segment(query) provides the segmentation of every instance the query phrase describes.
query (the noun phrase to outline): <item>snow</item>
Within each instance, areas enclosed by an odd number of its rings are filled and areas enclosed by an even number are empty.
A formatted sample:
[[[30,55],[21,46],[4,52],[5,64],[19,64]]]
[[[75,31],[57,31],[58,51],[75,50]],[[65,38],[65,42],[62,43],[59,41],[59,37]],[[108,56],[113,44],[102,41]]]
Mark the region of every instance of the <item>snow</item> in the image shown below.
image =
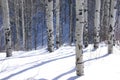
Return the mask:
[[[93,49],[93,45],[89,45],[88,47],[83,50],[84,62],[84,76],[79,76],[81,77],[76,76],[75,67],[75,46],[63,46],[59,49],[54,51],[53,53],[49,53],[45,48],[42,49],[25,52],[23,51],[14,51],[12,57],[8,58],[5,57],[5,53],[0,53],[0,80],[120,80],[120,58],[120,51],[118,46],[115,46],[114,49],[114,53],[108,55],[107,52],[107,46],[104,44],[102,42],[97,50],[91,50]]]

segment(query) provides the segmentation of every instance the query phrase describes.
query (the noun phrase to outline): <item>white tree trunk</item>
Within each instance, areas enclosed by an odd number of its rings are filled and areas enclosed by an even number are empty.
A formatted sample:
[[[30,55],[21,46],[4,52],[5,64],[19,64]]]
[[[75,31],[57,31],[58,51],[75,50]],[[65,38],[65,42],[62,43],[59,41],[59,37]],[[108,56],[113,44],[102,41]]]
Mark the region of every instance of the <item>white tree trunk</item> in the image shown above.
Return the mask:
[[[101,13],[100,17],[101,15],[100,19],[101,17],[100,22],[100,28],[101,26],[100,31],[101,35],[100,36],[100,41],[104,41],[105,40],[104,37],[104,27],[103,23],[104,21],[104,8],[105,4],[104,6],[106,0],[101,0]]]
[[[56,48],[59,48],[60,46],[60,37],[59,39],[60,35],[60,0],[56,0],[55,11],[56,9]]]
[[[88,45],[88,0],[84,0],[84,18],[85,22],[84,29],[84,46],[87,47]]]
[[[53,52],[54,50],[54,35],[53,31],[54,33],[53,24],[53,0],[46,0],[46,19],[47,27],[48,41],[48,50],[49,52]]]
[[[117,8],[116,7],[117,0],[111,0],[110,4],[111,2],[110,11],[110,19],[109,26],[108,39],[108,52],[109,54],[113,53],[113,43],[114,37],[114,33],[115,27],[114,29],[116,18],[115,20]]]
[[[103,35],[105,40],[108,40],[108,31],[109,21],[110,9],[110,0],[105,0],[104,7],[104,14],[103,23],[104,31],[104,35]]]
[[[14,2],[15,8],[15,18],[16,30],[16,47],[15,45],[17,51],[18,50],[20,49],[20,30],[19,17],[19,0],[15,0]]]
[[[21,9],[22,13],[22,28],[23,40],[23,49],[25,49],[25,31],[24,18],[24,2],[26,1],[22,0],[21,0],[21,4],[22,10]]]
[[[100,33],[100,10],[101,4],[101,0],[94,0],[96,1],[95,8],[95,13],[94,26],[94,49],[98,48],[100,40],[99,31]]]
[[[83,71],[84,66],[83,61],[83,49],[82,51],[83,47],[83,35],[84,21],[84,0],[76,0],[76,35],[75,33],[76,39],[76,72],[78,76],[82,76],[84,73],[84,69]]]
[[[11,32],[10,25],[9,12],[8,0],[2,0],[3,16],[3,23],[5,34],[5,41],[6,53],[6,57],[8,57],[12,56],[12,52],[11,43]]]

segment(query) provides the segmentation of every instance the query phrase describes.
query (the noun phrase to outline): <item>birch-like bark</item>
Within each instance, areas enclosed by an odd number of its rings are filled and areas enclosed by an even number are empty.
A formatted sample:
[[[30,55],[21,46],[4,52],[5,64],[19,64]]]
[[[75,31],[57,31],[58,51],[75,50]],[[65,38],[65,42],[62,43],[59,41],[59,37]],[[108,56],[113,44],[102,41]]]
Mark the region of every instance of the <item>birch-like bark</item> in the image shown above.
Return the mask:
[[[108,39],[108,52],[109,54],[113,53],[113,43],[114,37],[114,33],[115,27],[114,29],[116,18],[115,20],[117,8],[116,7],[117,0],[109,0],[111,1],[110,4],[111,5],[110,8],[110,17],[109,26]]]
[[[20,50],[20,30],[19,17],[19,8],[20,4],[19,6],[19,0],[15,0],[14,2],[15,8],[15,18],[16,30],[16,50]]]
[[[26,1],[22,0],[21,0],[21,4],[22,10],[21,8],[22,14],[21,13],[22,17],[22,29],[23,41],[23,49],[25,49],[25,31],[24,18],[24,2]]]
[[[56,12],[56,48],[59,48],[60,46],[60,0],[56,0],[55,8]]]
[[[110,0],[105,0],[104,7],[104,14],[103,23],[104,31],[104,35],[103,35],[105,40],[108,40],[108,31],[109,21],[110,9]]]
[[[88,45],[88,0],[84,0],[84,18],[85,22],[84,27],[84,46],[87,47]]]
[[[46,2],[46,19],[47,27],[48,41],[48,50],[49,52],[53,52],[54,50],[54,35],[53,31],[54,33],[53,24],[53,0],[45,0]]]
[[[2,2],[3,16],[3,23],[5,35],[5,43],[6,53],[6,57],[8,57],[12,56],[12,52],[11,43],[11,30],[10,25],[9,12],[8,0],[1,0]]]
[[[103,25],[104,19],[104,8],[105,4],[104,6],[106,0],[101,0],[101,10],[100,19],[101,17],[100,22],[100,34],[101,32],[100,37],[100,41],[104,41],[105,40],[104,37],[104,31],[105,33],[104,28],[103,26],[105,25]]]
[[[98,48],[100,40],[99,31],[100,33],[100,10],[101,4],[101,0],[94,0],[96,1],[95,8],[95,13],[94,26],[94,49]]]
[[[83,49],[82,51],[83,47],[83,35],[84,21],[84,0],[76,0],[76,35],[75,33],[76,39],[76,73],[78,76],[82,76],[84,74],[84,70],[82,69],[84,69],[83,58]]]

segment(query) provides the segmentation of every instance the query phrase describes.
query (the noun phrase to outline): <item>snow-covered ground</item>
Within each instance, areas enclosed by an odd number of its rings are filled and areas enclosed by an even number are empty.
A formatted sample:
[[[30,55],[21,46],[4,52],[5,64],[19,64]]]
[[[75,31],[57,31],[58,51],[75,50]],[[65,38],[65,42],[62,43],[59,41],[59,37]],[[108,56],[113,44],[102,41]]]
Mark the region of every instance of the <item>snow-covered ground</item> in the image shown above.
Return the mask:
[[[34,51],[25,52],[21,51],[17,52],[13,52],[13,56],[9,58],[5,58],[5,53],[0,53],[0,80],[120,80],[120,50],[116,47],[114,47],[114,53],[109,55],[107,53],[107,46],[104,44],[100,44],[100,45],[99,49],[95,50],[92,50],[92,45],[90,45],[86,48],[82,51],[84,51],[83,56],[84,54],[84,76],[78,77],[77,75],[76,77],[75,66],[75,48],[73,45],[72,47],[68,46],[63,46],[59,49],[52,53],[47,52],[47,51],[45,48]]]

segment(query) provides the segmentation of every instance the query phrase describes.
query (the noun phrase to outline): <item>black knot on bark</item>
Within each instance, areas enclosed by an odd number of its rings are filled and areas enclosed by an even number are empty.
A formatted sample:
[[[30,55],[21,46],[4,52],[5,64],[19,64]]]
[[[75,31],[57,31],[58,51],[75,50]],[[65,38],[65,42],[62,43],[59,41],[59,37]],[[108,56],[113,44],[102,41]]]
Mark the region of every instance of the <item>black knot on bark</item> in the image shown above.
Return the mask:
[[[53,0],[48,0],[48,2],[51,2]]]

